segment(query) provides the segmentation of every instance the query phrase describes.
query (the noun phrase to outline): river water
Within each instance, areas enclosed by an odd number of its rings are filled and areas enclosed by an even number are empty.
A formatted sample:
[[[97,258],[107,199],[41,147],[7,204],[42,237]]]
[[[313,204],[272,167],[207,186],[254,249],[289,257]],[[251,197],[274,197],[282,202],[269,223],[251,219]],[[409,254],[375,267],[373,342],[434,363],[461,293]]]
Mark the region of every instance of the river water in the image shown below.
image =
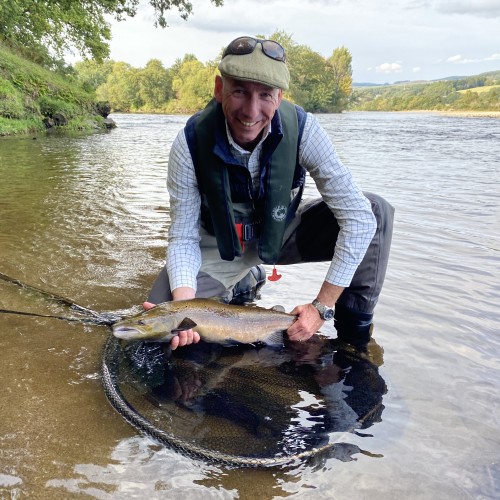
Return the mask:
[[[366,432],[348,434],[344,439],[354,453],[325,459],[321,465],[298,464],[289,468],[257,470],[227,468],[183,456],[134,431],[108,404],[100,384],[100,352],[109,332],[107,327],[68,323],[60,320],[0,313],[0,498],[225,498],[274,498],[281,497],[355,499],[491,499],[500,497],[500,283],[500,120],[424,113],[348,113],[318,116],[362,188],[385,196],[396,208],[395,231],[386,283],[376,310],[374,337],[383,356],[379,372],[387,387],[381,417]],[[187,118],[180,116],[114,115],[118,129],[89,135],[0,138],[0,273],[99,311],[127,309],[142,302],[163,262],[169,216],[166,176],[170,143]],[[282,304],[288,310],[315,297],[327,264],[281,267],[282,280],[266,284],[259,305]],[[67,307],[31,290],[0,279],[0,308],[48,314],[67,314]],[[329,325],[323,333],[335,335]],[[315,195],[309,184],[306,196]]]

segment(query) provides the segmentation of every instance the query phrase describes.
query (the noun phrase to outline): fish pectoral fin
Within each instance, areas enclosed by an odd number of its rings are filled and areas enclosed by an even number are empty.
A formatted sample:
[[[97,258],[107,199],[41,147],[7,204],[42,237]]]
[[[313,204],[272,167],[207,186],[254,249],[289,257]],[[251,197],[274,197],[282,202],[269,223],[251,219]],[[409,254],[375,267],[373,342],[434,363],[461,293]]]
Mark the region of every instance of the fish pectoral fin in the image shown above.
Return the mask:
[[[171,330],[173,334],[174,333],[177,333],[182,331],[189,330],[197,326],[197,322],[196,324],[192,319],[185,317],[181,322],[176,328]]]

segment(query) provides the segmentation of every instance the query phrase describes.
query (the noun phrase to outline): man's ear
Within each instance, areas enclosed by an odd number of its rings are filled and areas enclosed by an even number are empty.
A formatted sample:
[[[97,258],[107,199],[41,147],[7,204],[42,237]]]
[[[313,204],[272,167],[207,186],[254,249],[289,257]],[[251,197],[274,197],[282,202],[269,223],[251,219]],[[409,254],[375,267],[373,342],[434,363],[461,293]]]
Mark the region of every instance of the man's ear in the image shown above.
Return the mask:
[[[217,102],[220,103],[222,102],[223,85],[223,81],[221,76],[220,75],[216,75],[215,79],[214,90],[214,96]]]
[[[281,90],[283,89],[279,89],[278,96],[278,108],[280,104],[281,104],[283,91]]]

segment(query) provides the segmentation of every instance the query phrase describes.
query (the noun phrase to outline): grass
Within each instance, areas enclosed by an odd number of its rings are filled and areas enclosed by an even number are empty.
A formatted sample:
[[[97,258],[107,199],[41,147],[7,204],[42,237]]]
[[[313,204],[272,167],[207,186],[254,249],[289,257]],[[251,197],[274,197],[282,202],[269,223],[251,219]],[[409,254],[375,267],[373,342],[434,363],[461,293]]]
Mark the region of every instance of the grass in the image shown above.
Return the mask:
[[[63,75],[46,69],[16,54],[0,42],[0,135],[11,135],[45,131],[44,119],[51,118],[57,114],[63,115],[69,123],[64,128],[75,129],[91,129],[102,125],[102,119],[95,114],[95,95],[81,88],[72,75]]]
[[[480,93],[484,93],[496,88],[500,88],[500,85],[491,85],[489,86],[484,86],[461,90],[457,91],[460,93],[473,92]]]

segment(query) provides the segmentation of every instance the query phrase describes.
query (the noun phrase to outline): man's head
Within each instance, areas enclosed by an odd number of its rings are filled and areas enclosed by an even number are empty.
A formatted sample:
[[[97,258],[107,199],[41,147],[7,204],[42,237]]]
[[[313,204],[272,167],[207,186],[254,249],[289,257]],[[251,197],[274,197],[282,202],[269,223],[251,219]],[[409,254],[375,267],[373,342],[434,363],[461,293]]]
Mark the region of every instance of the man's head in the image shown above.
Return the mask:
[[[282,96],[282,89],[288,89],[289,73],[285,63],[285,51],[277,42],[246,37],[240,37],[229,44],[224,53],[219,68],[223,77],[217,76],[215,84],[215,98],[222,106],[232,136],[236,143],[242,147],[249,150],[253,149],[261,137],[263,132],[271,121],[281,102]]]
[[[285,52],[282,46],[278,43],[272,40],[267,40],[255,38],[247,36],[243,36],[235,39],[226,47],[219,65],[219,69],[222,75],[231,77],[240,80],[252,81],[265,84],[272,87],[287,90],[289,86],[290,75],[285,62]]]

